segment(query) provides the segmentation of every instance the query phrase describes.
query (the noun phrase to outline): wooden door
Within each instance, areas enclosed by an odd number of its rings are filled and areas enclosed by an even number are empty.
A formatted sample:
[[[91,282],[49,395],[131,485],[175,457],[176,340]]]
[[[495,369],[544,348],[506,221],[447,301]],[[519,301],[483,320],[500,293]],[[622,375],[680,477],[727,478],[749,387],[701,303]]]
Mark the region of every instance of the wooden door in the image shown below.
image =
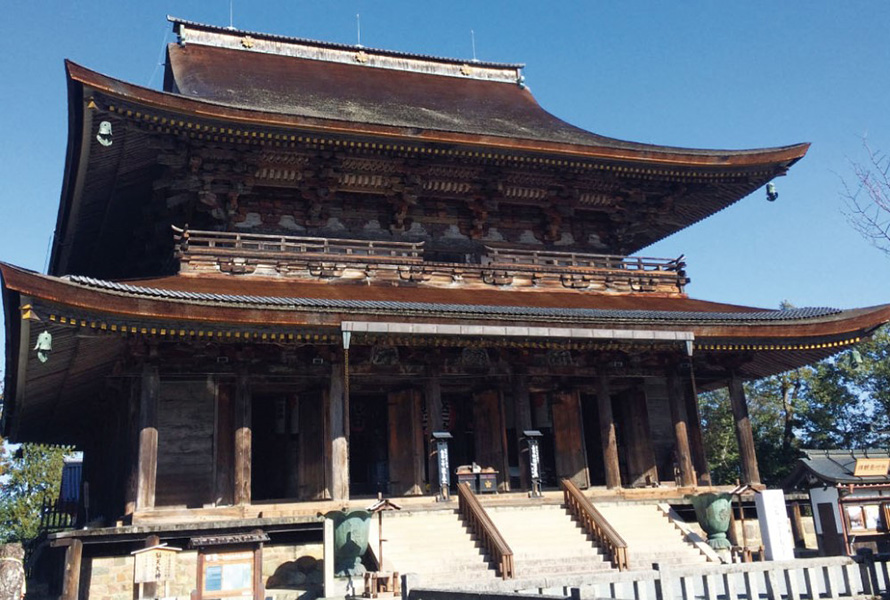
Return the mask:
[[[507,459],[507,446],[502,403],[500,391],[496,390],[490,390],[475,394],[473,402],[475,462],[483,468],[490,467],[498,471],[498,491],[509,491],[509,467]]]
[[[839,528],[835,516],[834,508],[832,503],[819,503],[817,506],[819,520],[822,532],[821,541],[821,549],[824,555],[829,556],[841,556],[846,554],[842,535],[839,531]]]
[[[568,478],[580,488],[584,489],[589,487],[589,476],[583,430],[580,399],[579,394],[576,390],[555,393],[552,398],[552,414],[556,473],[558,479]]]
[[[419,495],[423,493],[423,478],[424,464],[423,437],[420,402],[420,393],[414,389],[390,393],[388,399],[389,457],[390,494],[394,496],[405,495]]]
[[[326,427],[324,394],[320,392],[310,392],[300,395],[299,400],[296,404],[299,416],[298,467],[298,494],[300,499],[306,500],[326,499],[326,472],[328,431]]]

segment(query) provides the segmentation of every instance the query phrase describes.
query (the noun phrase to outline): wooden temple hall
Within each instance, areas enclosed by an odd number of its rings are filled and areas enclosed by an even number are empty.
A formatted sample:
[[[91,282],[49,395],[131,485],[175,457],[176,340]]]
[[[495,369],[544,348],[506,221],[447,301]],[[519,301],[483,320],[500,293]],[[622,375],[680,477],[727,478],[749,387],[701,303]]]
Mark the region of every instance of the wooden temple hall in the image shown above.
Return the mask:
[[[221,508],[217,515],[249,515],[242,507],[356,497],[436,495],[439,469],[431,434],[447,431],[450,469],[473,464],[495,473],[498,491],[530,489],[526,431],[540,431],[540,478],[545,489],[568,477],[578,488],[709,484],[696,393],[729,385],[746,482],[760,482],[742,383],[822,359],[860,340],[890,318],[890,308],[766,310],[691,299],[685,257],[646,258],[638,251],[731,205],[785,172],[807,152],[808,144],[753,150],[682,149],[620,141],[579,129],[544,111],[524,85],[520,65],[462,61],[247,32],[171,19],[178,38],[168,49],[163,91],[142,87],[67,63],[70,126],[64,179],[48,275],[1,264],[7,341],[4,434],[14,441],[72,444],[83,451],[88,522],[121,529],[173,515],[187,523],[189,511]]]

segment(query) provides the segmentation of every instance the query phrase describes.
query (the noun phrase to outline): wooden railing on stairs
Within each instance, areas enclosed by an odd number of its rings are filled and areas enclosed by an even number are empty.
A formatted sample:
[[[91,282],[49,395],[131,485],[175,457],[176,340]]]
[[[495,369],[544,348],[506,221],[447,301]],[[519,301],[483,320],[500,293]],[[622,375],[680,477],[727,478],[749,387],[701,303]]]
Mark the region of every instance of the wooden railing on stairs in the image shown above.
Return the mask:
[[[514,564],[512,551],[467,483],[460,483],[458,486],[459,512],[471,531],[482,544],[488,556],[495,561],[498,574],[505,580],[514,578]]]
[[[569,479],[562,479],[561,483],[564,493],[565,504],[570,513],[578,520],[584,530],[593,537],[609,556],[613,567],[623,571],[629,568],[627,544],[602,515],[582,493],[580,489]]]

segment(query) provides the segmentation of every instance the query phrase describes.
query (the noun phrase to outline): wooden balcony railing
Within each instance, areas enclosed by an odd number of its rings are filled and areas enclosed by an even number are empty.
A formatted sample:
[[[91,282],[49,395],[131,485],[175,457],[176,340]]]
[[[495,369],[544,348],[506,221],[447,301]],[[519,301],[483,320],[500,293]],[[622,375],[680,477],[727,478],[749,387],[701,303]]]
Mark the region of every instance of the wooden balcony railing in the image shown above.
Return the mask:
[[[458,486],[459,512],[473,534],[480,540],[487,554],[496,564],[498,574],[505,580],[514,578],[514,564],[512,551],[467,483],[460,483]]]
[[[248,258],[255,257],[277,257],[284,258],[305,254],[322,256],[332,259],[396,259],[400,262],[418,263],[422,261],[423,249],[423,242],[412,243],[368,240],[348,240],[280,235],[271,235],[235,232],[218,232],[182,229],[173,227],[177,254],[180,258],[187,253],[193,255],[228,256]]]
[[[685,270],[685,255],[674,259],[581,253],[532,250],[486,246],[485,248],[492,267],[518,266],[604,270],[615,270],[653,273],[658,272],[677,274]]]
[[[219,271],[236,274],[254,273],[258,268],[273,269],[283,276],[333,279],[338,277],[377,279],[398,285],[406,281],[434,285],[480,285],[575,289],[626,292],[683,293],[687,280],[684,258],[668,259],[547,251],[488,246],[478,262],[447,263],[436,260],[441,254],[425,253],[424,242],[399,242],[376,240],[338,239],[249,233],[192,230],[173,227],[176,257],[183,272]]]
[[[621,571],[629,569],[627,544],[602,515],[582,493],[580,489],[569,479],[562,479],[561,483],[564,493],[565,504],[570,513],[577,519],[587,533],[593,536],[609,557],[613,566]]]

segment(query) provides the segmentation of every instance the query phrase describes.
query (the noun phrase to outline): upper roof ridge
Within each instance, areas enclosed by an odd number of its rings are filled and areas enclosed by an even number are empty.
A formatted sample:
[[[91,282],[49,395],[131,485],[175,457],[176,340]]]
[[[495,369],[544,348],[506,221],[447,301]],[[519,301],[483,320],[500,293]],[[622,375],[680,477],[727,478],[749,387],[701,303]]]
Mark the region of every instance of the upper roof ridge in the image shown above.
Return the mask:
[[[441,57],[323,41],[243,30],[199,23],[167,15],[167,19],[172,23],[180,45],[196,44],[301,58],[431,74],[521,84],[523,80],[521,69],[526,65],[518,63],[502,63]]]

